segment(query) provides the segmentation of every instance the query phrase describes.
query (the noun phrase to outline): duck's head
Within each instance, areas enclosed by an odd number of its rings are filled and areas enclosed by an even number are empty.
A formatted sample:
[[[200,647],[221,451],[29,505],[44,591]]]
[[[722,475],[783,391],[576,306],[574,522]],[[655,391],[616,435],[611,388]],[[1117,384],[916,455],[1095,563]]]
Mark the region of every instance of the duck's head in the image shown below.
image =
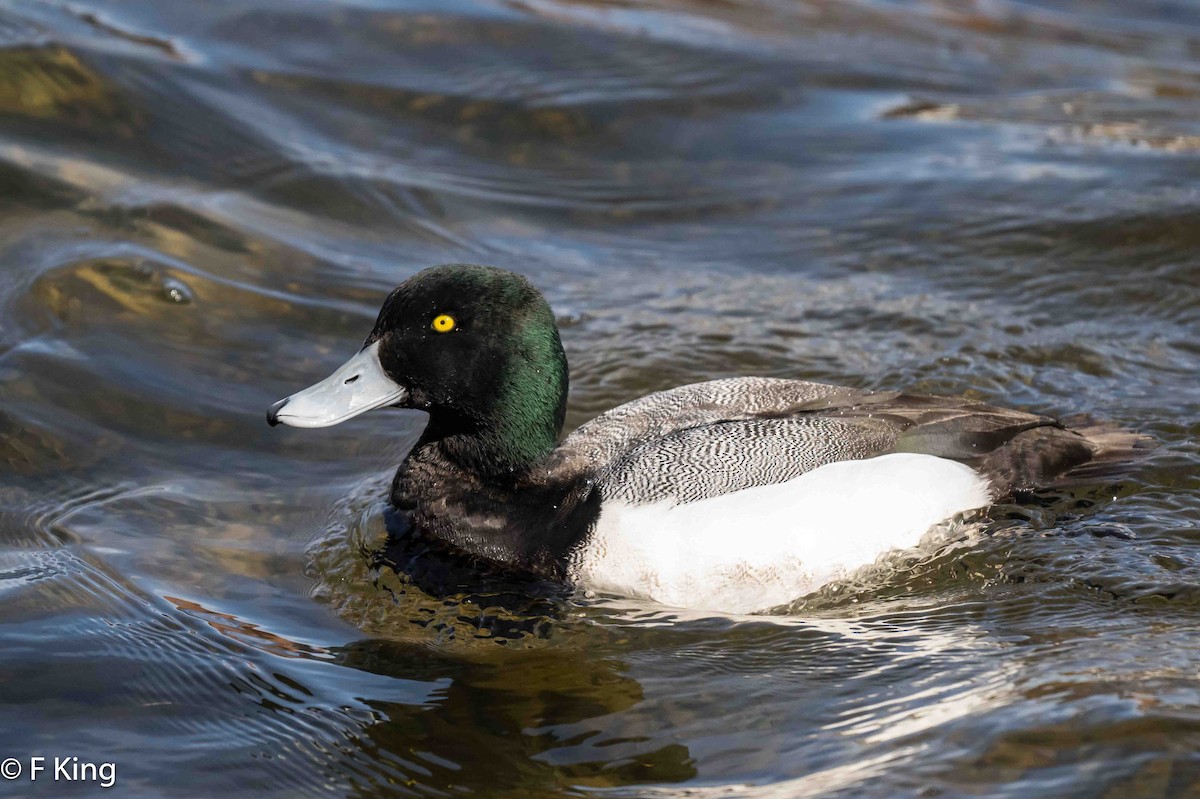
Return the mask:
[[[508,470],[532,463],[554,448],[564,417],[568,384],[567,365],[552,312],[544,298],[524,277],[500,268],[452,263],[426,269],[398,286],[385,300],[374,327],[360,351],[325,380],[275,403],[266,415],[269,423],[305,427],[332,426],[372,409],[389,406],[422,410],[431,415],[425,438],[452,439],[464,458],[485,460],[489,467]]]

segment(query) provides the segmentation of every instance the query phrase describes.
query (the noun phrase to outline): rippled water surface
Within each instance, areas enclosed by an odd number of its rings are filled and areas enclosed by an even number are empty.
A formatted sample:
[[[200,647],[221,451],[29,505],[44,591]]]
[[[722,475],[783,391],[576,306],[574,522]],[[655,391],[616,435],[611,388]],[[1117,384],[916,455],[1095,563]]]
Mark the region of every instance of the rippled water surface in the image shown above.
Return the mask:
[[[1178,0],[895,2],[846,0],[397,2],[9,1],[0,10],[0,757],[65,756],[116,764],[116,789],[76,783],[68,795],[194,796],[777,797],[839,796],[1194,797],[1200,793],[1200,6]],[[1159,447],[1129,478],[995,508],[983,529],[899,558],[763,617],[688,614],[629,600],[523,596],[497,584],[451,599],[432,599],[373,555],[385,533],[384,487],[422,422],[403,412],[379,412],[321,432],[266,427],[266,405],[326,374],[357,348],[387,290],[423,266],[461,259],[524,271],[556,307],[572,369],[570,425],[652,390],[726,375],[755,374],[959,394],[1058,416],[1090,412],[1154,436]],[[68,796],[45,777],[0,784],[4,796]]]

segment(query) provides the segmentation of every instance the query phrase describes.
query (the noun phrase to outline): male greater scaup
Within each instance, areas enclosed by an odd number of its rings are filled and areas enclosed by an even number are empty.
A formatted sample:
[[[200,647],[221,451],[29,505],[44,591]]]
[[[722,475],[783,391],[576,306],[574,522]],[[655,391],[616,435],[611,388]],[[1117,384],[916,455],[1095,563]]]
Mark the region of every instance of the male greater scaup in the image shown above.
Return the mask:
[[[1021,490],[1096,473],[1128,457],[1141,440],[1134,434],[1097,426],[1073,430],[1048,417],[998,408],[967,399],[860,390],[803,381],[749,377],[715,380],[655,393],[606,412],[559,441],[568,394],[568,368],[552,311],[542,295],[521,275],[493,267],[453,264],[427,268],[389,294],[362,349],[330,377],[271,406],[267,421],[301,427],[329,426],[383,405],[427,411],[429,424],[394,476],[390,501],[420,533],[503,567],[603,591],[646,597],[675,606],[742,612],[784,604],[891,551],[915,545],[933,525]]]

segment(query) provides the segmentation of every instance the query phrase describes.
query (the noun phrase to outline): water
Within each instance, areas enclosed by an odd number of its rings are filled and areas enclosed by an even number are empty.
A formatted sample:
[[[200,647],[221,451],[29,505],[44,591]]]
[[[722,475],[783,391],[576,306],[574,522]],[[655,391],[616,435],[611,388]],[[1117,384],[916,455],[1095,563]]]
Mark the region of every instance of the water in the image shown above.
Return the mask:
[[[1200,335],[1200,8],[1183,2],[594,2],[50,2],[11,0],[0,8],[0,757],[114,762],[117,785],[4,782],[3,795],[253,796],[718,797],[893,796],[1180,797],[1200,795]],[[556,307],[573,373],[569,426],[652,390],[725,375],[756,374],[956,394],[1055,415],[1091,412],[1157,438],[1158,450],[1129,478],[993,509],[987,525],[756,618],[683,613],[630,600],[523,596],[492,582],[465,596],[434,599],[378,561],[387,480],[421,424],[406,414],[381,411],[325,431],[267,428],[267,405],[325,375],[362,341],[387,290],[421,267],[461,259],[524,271]]]

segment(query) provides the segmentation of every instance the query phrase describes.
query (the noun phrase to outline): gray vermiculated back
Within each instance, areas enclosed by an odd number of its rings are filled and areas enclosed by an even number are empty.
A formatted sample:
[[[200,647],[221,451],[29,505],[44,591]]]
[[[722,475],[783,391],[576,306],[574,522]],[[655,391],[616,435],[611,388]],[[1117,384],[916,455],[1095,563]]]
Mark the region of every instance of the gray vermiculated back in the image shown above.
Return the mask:
[[[582,425],[563,442],[556,467],[567,469],[589,469],[602,495],[638,504],[667,499],[684,502],[789,479],[826,462],[870,455],[892,444],[896,435],[884,426],[817,416],[794,416],[802,412],[855,404],[874,395],[854,389],[795,380],[749,377],[694,384],[652,394],[611,410]]]
[[[603,496],[634,504],[665,500],[686,503],[747,488],[784,482],[830,462],[864,458],[888,450],[897,440],[896,430],[885,424],[871,424],[868,420],[835,418],[820,416],[803,416],[792,418],[738,420],[682,430],[641,446],[616,463],[599,486]]]

